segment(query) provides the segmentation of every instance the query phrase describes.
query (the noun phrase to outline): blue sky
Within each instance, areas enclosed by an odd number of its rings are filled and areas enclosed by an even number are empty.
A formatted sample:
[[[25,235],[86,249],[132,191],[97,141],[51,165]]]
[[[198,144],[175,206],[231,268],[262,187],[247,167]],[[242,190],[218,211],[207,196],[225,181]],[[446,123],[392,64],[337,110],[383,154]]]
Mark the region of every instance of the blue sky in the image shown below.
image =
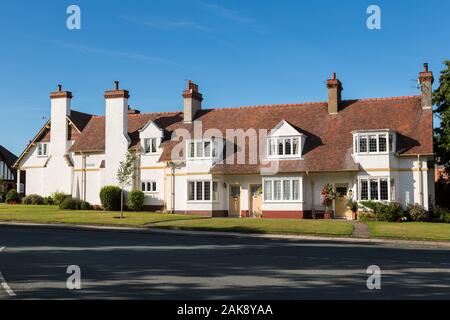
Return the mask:
[[[0,143],[18,154],[42,126],[50,111],[49,93],[60,83],[74,94],[73,109],[96,114],[104,114],[103,90],[112,88],[114,80],[121,80],[121,86],[129,90],[131,95],[130,104],[144,112],[180,110],[182,105],[181,93],[187,79],[192,79],[199,84],[205,99],[204,108],[215,107],[298,102],[326,100],[325,81],[334,70],[344,85],[343,98],[356,98],[410,95],[418,94],[415,81],[423,63],[428,61],[437,78],[444,59],[450,59],[449,18],[450,2],[446,0],[437,1],[312,1],[194,0],[184,1],[150,0],[107,1],[81,0],[25,1],[3,1],[0,11],[0,33],[3,39],[0,54],[0,78],[1,108]],[[369,30],[366,26],[366,9],[371,4],[379,5],[382,11],[382,30]],[[66,27],[66,9],[72,3],[81,7],[82,29],[69,31]]]

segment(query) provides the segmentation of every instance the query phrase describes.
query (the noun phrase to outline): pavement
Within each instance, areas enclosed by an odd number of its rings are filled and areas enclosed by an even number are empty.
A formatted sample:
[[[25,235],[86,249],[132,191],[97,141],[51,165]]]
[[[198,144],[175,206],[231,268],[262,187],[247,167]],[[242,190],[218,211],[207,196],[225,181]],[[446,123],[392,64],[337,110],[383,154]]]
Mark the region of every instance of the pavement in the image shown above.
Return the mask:
[[[450,299],[450,248],[413,246],[399,243],[367,242],[358,243],[335,240],[264,238],[238,236],[226,237],[214,235],[187,233],[134,232],[123,230],[90,230],[63,228],[39,228],[27,226],[0,226],[0,299],[237,299]],[[369,290],[367,286],[367,267],[377,265],[381,270],[381,290]],[[67,273],[68,266],[79,266],[81,273],[81,290],[69,290],[66,283],[71,274]]]

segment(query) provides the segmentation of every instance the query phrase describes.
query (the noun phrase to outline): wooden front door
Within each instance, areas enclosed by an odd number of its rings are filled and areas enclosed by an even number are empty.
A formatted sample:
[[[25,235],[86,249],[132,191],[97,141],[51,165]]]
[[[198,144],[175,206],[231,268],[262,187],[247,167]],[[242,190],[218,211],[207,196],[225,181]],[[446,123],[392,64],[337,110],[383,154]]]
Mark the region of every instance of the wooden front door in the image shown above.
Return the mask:
[[[229,216],[232,217],[239,217],[240,215],[240,189],[241,189],[240,185],[232,185],[234,186],[230,186],[229,199]]]
[[[336,196],[335,205],[335,218],[345,219],[349,210],[347,206],[348,192],[348,184],[336,184],[335,187]]]
[[[262,211],[262,195],[261,190],[262,186],[260,185],[252,185],[251,188],[251,202],[250,200],[251,205],[251,209],[250,213],[252,217],[261,217]]]

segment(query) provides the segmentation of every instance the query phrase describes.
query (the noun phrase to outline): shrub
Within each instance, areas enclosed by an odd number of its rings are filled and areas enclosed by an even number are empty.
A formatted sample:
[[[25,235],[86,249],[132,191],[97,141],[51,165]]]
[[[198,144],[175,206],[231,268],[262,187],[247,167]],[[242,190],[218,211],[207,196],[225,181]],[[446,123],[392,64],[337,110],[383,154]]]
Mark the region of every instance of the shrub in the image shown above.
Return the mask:
[[[51,196],[55,205],[59,205],[67,198],[71,196],[61,192],[54,192]]]
[[[76,198],[68,197],[67,196],[59,206],[60,209],[65,210],[80,210],[81,206],[81,200]]]
[[[82,201],[80,205],[80,209],[83,210],[92,210],[92,207],[89,202],[83,201]]]
[[[418,204],[413,204],[415,205],[408,205],[408,209],[407,207],[410,216],[413,221],[420,222],[429,221],[431,216],[430,217],[430,213],[422,206]]]
[[[106,186],[101,189],[100,194],[100,199],[104,210],[109,211],[120,211],[121,207],[121,190],[119,187],[115,186]]]
[[[437,207],[435,210],[435,213],[438,217],[440,221],[446,223],[450,223],[450,211],[447,209],[441,207]]]
[[[135,191],[131,191],[128,195],[128,198],[127,205],[130,210],[138,211],[142,209],[144,204],[145,196],[145,195],[142,191],[138,190],[133,190]]]
[[[34,194],[26,196],[22,199],[22,203],[28,205],[43,205],[44,203],[44,198],[41,196]]]
[[[403,218],[407,218],[401,204],[396,202],[385,203],[385,202],[364,201],[360,203],[365,207],[371,209],[375,215],[376,219],[379,221],[383,221],[394,222],[399,221]]]
[[[54,201],[52,197],[50,196],[48,197],[46,197],[42,200],[44,200],[43,204],[46,205],[54,205]]]
[[[6,195],[5,199],[6,203],[11,204],[16,204],[21,202],[21,197],[19,193],[16,190],[12,189]]]

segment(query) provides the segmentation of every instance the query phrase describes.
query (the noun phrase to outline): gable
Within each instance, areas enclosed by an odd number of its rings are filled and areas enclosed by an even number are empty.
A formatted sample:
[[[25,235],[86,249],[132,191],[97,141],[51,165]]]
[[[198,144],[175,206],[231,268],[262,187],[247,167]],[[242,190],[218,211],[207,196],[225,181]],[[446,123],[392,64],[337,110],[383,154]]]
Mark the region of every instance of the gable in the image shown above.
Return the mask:
[[[273,137],[278,137],[283,136],[288,137],[295,136],[299,136],[304,135],[290,124],[290,123],[283,119],[283,120],[274,127],[270,132],[270,136]]]

